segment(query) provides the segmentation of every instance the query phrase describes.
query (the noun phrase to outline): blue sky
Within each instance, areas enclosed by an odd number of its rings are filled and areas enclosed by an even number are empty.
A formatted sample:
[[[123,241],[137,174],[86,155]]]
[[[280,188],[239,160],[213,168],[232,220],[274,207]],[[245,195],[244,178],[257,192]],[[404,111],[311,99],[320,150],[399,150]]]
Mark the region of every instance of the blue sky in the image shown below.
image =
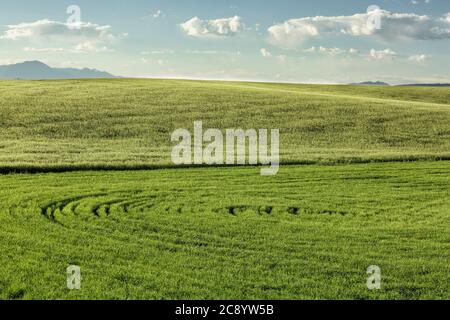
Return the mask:
[[[188,0],[131,0],[126,2],[115,0],[44,1],[0,0],[0,65],[29,60],[41,60],[55,67],[87,67],[105,70],[118,75],[138,77],[159,77],[325,83],[344,83],[371,80],[387,81],[394,84],[412,82],[450,82],[450,2],[446,0],[354,0],[342,1],[320,0],[310,1],[288,0],[275,1],[245,0],[236,1]],[[79,6],[82,20],[73,25],[68,22],[67,8],[71,5]],[[372,5],[378,6],[367,10]]]

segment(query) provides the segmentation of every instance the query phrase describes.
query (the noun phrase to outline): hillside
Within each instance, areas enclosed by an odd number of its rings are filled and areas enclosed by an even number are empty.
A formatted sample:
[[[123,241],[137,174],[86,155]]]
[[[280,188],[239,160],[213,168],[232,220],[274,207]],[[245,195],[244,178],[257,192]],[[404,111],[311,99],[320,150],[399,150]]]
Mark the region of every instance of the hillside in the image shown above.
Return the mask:
[[[257,299],[448,299],[450,294],[448,280],[450,252],[450,161],[431,161],[450,158],[450,88],[436,88],[351,86],[331,86],[168,80],[98,79],[94,80],[21,81],[0,81],[0,299]],[[277,175],[262,176],[256,167],[230,167],[173,168],[170,157],[172,145],[170,138],[174,129],[185,128],[192,132],[194,121],[203,121],[204,128],[280,129],[281,167]],[[82,273],[82,290],[67,290],[66,270],[69,265],[79,266]],[[367,269],[373,265],[381,267],[383,280],[381,290],[367,290]]]
[[[449,299],[450,220],[450,167],[449,162],[395,163],[331,166],[284,166],[277,176],[262,177],[256,168],[211,168],[145,171],[51,173],[32,175],[0,175],[0,295],[0,299],[254,299]],[[366,268],[375,263],[383,269],[383,290],[369,291],[366,286]],[[82,290],[67,290],[65,272],[69,263],[82,266]]]
[[[120,167],[133,168],[171,165],[170,152],[173,145],[170,141],[170,135],[177,128],[192,129],[194,121],[202,119],[205,128],[257,128],[280,129],[281,139],[280,153],[282,163],[318,163],[357,162],[423,159],[438,159],[450,157],[450,90],[446,88],[386,88],[343,86],[314,86],[169,80],[143,80],[118,79],[114,80],[69,80],[37,83],[22,81],[0,82],[0,148],[0,170],[43,168],[59,169],[102,167]]]

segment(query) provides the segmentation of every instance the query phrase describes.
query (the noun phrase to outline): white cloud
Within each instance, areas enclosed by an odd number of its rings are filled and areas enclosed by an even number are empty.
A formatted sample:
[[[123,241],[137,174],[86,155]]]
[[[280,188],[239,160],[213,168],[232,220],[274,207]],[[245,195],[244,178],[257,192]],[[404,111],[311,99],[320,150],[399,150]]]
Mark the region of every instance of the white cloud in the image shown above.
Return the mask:
[[[321,46],[319,49],[319,52],[325,54],[334,56],[337,55],[347,52],[339,48],[326,48]]]
[[[450,39],[450,19],[448,15],[442,18],[436,19],[425,15],[421,16],[416,14],[394,13],[382,10],[379,10],[375,12],[357,14],[350,16],[319,16],[302,18],[289,20],[285,22],[271,26],[268,30],[272,42],[277,45],[288,48],[296,47],[306,40],[325,35],[371,36],[377,36],[385,40],[402,39],[429,40]],[[373,28],[369,22],[373,14],[378,14],[381,20],[381,29]]]
[[[195,17],[179,25],[181,28],[187,35],[195,37],[215,37],[232,36],[236,35],[241,32],[244,28],[243,24],[240,17],[234,15],[234,17],[218,19],[214,20],[203,20]]]
[[[56,53],[65,52],[68,50],[64,48],[41,48],[25,47],[23,50],[26,52],[32,52],[49,53]]]
[[[429,55],[423,54],[419,54],[421,55],[414,55],[409,57],[408,60],[415,63],[422,63],[426,61],[432,57]]]
[[[322,46],[316,47],[314,46],[302,51],[309,54],[318,54],[332,56],[338,56],[340,55],[348,57],[350,56],[363,57],[369,60],[374,61],[390,61],[394,59],[406,59],[411,62],[420,63],[424,62],[432,56],[424,54],[409,56],[401,55],[389,48],[381,50],[371,49],[367,55],[360,55],[358,50],[353,48],[348,49],[334,48],[327,48]]]
[[[411,4],[416,5],[422,3],[418,0],[411,0]],[[424,0],[423,3],[427,4],[431,3],[431,0]]]
[[[336,48],[338,47],[331,48],[323,47],[324,46],[316,47],[314,46],[312,47],[304,50],[305,53],[309,53],[313,54],[318,53],[333,56],[335,56],[343,54],[356,54],[359,52],[355,49],[353,48],[347,49]]]
[[[369,58],[372,60],[385,61],[389,61],[396,57],[397,55],[397,53],[392,50],[388,48],[389,49],[379,50],[371,49],[369,54]]]
[[[449,23],[450,23],[450,13],[448,13],[442,18],[445,20]]]
[[[261,51],[260,52],[263,57],[270,57],[272,56],[271,51],[270,53],[267,49],[263,48],[259,50]]]
[[[147,64],[151,64],[155,65],[156,64],[160,66],[161,66],[165,65],[169,63],[169,61],[165,59],[150,59],[142,58],[141,61],[142,63]]]
[[[160,54],[158,55],[167,54],[175,54],[175,51],[170,49],[155,49],[157,50],[145,51],[141,52],[142,55],[155,55]]]
[[[184,52],[185,54],[194,55],[223,55],[240,56],[242,52],[238,51],[234,51],[218,50],[185,50]]]
[[[278,55],[277,60],[278,58],[279,62],[284,63],[287,61],[287,56],[285,55]]]
[[[116,37],[111,32],[111,26],[102,26],[87,22],[79,22],[76,27],[71,24],[43,19],[45,20],[40,20],[30,23],[22,23],[15,25],[8,25],[8,29],[1,38],[4,39],[16,40],[21,39],[37,39],[41,38],[50,39],[62,39],[73,38],[85,40],[86,39],[92,39],[111,40]]]
[[[72,47],[66,51],[90,52],[97,52],[110,50],[105,46],[114,42],[122,37],[126,36],[126,34],[118,35],[113,34],[110,26],[103,26],[88,22],[80,22],[75,25],[71,24],[44,19],[29,23],[22,23],[15,25],[9,25],[7,29],[0,39],[14,40],[23,40],[30,41],[34,43],[55,44],[70,44]],[[49,47],[47,51],[53,51]],[[43,49],[35,49],[38,50],[45,50]]]
[[[78,69],[86,68],[86,62],[74,61],[64,61],[60,63],[59,62],[59,67],[64,68],[80,68]]]
[[[260,51],[261,55],[265,58],[272,58],[279,62],[283,64],[287,62],[288,57],[285,55],[274,55],[269,51],[265,48],[261,48]]]
[[[45,53],[90,53],[107,52],[111,52],[112,50],[105,46],[101,47],[96,46],[90,42],[84,42],[86,43],[81,43],[77,45],[72,48],[44,48],[26,47],[22,49],[26,52]]]
[[[74,52],[83,53],[87,53],[92,52],[90,53],[101,52],[108,52],[112,51],[112,50],[105,46],[101,46],[101,47],[98,46],[94,43],[90,41],[85,41],[87,42],[79,43],[79,44],[75,46]]]
[[[314,46],[310,48],[304,50],[304,52],[309,53],[316,53],[317,51],[316,47]]]
[[[161,10],[157,10],[152,16],[156,19],[162,16],[163,12]]]

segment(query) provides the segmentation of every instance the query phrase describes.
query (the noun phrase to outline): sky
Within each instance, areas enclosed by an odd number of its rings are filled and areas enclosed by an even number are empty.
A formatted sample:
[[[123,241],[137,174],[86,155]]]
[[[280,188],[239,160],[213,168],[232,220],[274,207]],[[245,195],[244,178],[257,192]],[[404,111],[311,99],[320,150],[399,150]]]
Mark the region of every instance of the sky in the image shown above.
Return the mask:
[[[95,68],[126,77],[145,77],[238,80],[310,83],[347,83],[365,81],[383,81],[393,84],[450,82],[450,0],[307,0],[220,0],[128,0],[42,0],[38,1],[0,0],[0,65],[16,63],[28,60],[39,60],[53,67]]]

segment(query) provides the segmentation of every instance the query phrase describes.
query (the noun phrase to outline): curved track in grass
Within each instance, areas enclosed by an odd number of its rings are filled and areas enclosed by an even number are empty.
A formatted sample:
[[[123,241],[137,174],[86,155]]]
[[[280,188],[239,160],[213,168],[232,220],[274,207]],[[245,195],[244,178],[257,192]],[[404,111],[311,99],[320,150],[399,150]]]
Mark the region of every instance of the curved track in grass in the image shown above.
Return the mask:
[[[220,299],[315,299],[319,298],[350,299],[392,298],[397,299],[449,298],[450,227],[450,162],[424,162],[420,163],[394,163],[333,166],[282,167],[278,176],[261,177],[258,168],[220,168],[179,170],[53,173],[29,175],[0,175],[0,298],[65,298]],[[66,290],[65,270],[69,264],[80,265],[83,275],[82,290],[75,292]],[[367,266],[377,264],[383,271],[383,289],[375,293],[365,287]]]

